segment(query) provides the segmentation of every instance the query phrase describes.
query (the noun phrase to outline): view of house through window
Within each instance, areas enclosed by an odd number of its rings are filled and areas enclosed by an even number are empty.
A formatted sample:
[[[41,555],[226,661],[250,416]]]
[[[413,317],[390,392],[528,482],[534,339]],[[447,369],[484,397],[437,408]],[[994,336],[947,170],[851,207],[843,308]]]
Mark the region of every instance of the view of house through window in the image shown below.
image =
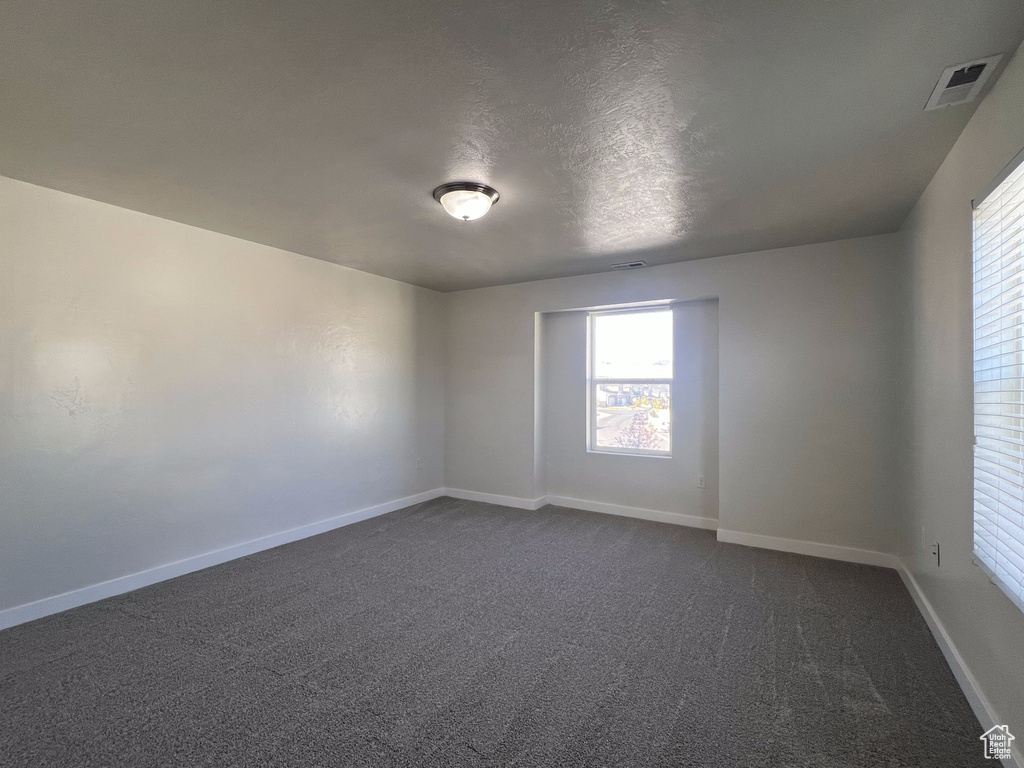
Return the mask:
[[[673,369],[673,314],[671,309],[660,308],[656,310],[647,310],[594,313],[590,315],[591,352],[590,389],[590,449],[598,451],[660,455],[666,456],[671,454],[671,408]]]

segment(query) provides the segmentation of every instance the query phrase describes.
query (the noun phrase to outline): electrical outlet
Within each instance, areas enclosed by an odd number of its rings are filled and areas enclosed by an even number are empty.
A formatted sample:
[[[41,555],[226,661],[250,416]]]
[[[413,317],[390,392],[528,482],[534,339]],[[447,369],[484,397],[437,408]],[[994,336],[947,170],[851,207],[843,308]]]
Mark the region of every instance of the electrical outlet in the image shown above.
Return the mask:
[[[706,484],[705,475],[699,474],[697,477],[697,486],[700,488],[705,488]]]

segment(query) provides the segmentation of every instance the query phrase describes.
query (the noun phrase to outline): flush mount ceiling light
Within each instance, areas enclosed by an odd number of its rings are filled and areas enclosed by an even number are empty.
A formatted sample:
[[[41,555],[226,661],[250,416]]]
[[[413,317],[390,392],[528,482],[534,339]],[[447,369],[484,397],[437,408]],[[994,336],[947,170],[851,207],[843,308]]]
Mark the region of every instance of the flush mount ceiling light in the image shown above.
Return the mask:
[[[477,219],[485,215],[499,199],[499,193],[491,187],[483,184],[472,182],[454,182],[439,186],[433,191],[433,196],[452,217],[466,221]]]

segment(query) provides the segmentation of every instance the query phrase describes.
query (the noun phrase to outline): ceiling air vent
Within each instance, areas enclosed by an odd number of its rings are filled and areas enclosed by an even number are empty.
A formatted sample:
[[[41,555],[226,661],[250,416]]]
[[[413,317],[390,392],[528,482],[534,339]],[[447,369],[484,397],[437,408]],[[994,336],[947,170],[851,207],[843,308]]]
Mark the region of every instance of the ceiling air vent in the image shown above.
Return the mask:
[[[975,99],[996,68],[1003,55],[999,54],[990,57],[948,67],[942,74],[926,105],[925,110],[930,110],[967,103]]]
[[[629,270],[647,266],[646,261],[632,261],[612,265],[611,270]]]

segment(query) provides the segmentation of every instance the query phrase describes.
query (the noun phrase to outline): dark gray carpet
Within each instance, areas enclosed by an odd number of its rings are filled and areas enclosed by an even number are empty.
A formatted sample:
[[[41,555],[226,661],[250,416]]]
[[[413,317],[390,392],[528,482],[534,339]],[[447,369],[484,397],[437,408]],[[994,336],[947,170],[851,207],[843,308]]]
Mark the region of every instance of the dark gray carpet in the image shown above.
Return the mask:
[[[670,766],[929,766],[992,766],[982,756],[979,725],[895,571],[716,543],[714,533],[551,507],[529,512],[449,499],[440,499],[0,633],[0,766]]]

